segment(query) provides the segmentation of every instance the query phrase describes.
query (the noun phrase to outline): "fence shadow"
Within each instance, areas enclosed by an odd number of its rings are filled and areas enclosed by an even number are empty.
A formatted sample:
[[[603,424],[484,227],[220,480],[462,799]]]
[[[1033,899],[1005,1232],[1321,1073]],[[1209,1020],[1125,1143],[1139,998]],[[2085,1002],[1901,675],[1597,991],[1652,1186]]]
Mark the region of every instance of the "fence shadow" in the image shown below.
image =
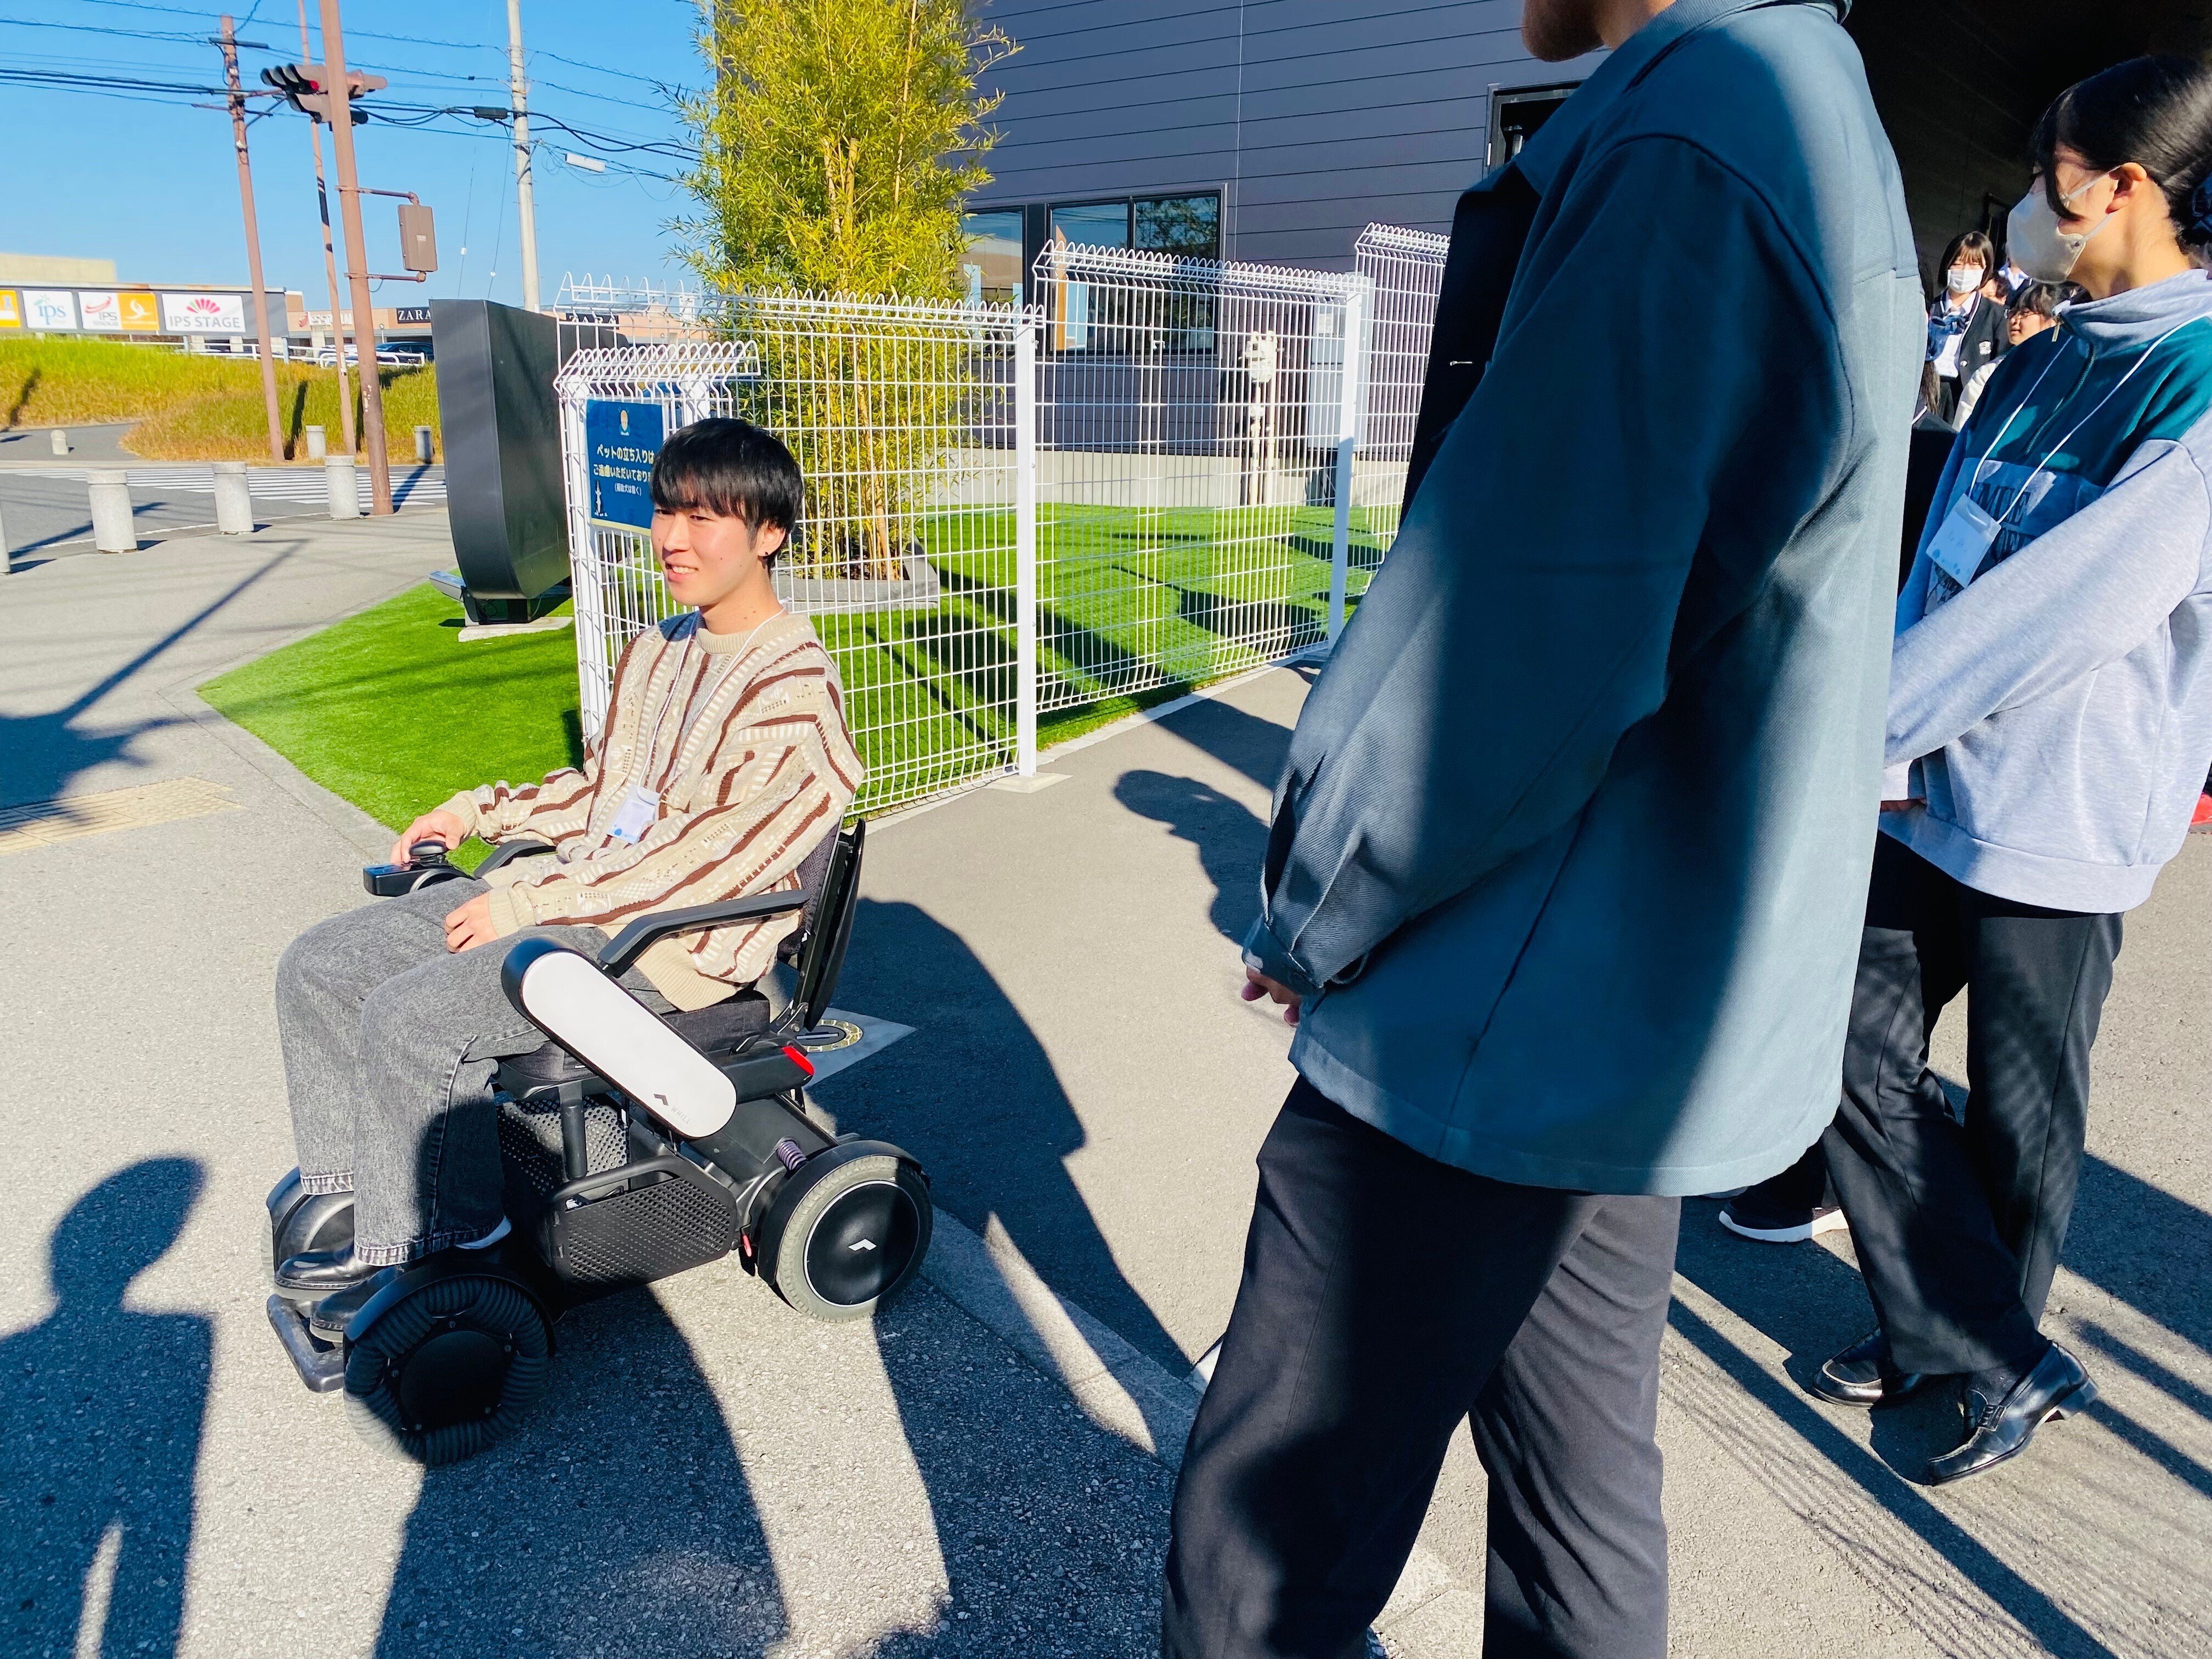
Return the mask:
[[[9,1543],[0,1556],[0,1650],[13,1655],[175,1655],[180,1643],[186,1567],[196,1510],[195,1477],[212,1362],[212,1322],[198,1313],[141,1311],[125,1304],[131,1282],[171,1249],[194,1207],[204,1182],[201,1165],[188,1158],[144,1160],[109,1176],[75,1204],[55,1227],[49,1245],[54,1310],[37,1324],[0,1340],[0,1513],[7,1516]]]
[[[550,1384],[523,1432],[468,1463],[426,1472],[386,1606],[377,1659],[441,1659],[453,1654],[763,1656],[789,1634],[781,1586],[749,1483],[715,1398],[684,1339],[649,1288],[588,1304],[562,1321]]]

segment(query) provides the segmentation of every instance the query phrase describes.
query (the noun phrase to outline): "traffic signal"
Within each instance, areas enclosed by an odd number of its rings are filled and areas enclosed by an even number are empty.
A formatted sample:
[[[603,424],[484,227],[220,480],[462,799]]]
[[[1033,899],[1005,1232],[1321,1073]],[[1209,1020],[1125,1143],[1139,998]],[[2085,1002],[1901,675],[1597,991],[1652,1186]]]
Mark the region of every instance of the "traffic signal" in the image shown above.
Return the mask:
[[[319,64],[275,65],[260,70],[263,82],[283,94],[290,106],[319,122],[329,122],[329,79],[327,70]],[[347,78],[349,100],[384,88],[387,83],[384,77],[349,70]],[[364,125],[370,118],[357,104],[349,104],[351,125]]]

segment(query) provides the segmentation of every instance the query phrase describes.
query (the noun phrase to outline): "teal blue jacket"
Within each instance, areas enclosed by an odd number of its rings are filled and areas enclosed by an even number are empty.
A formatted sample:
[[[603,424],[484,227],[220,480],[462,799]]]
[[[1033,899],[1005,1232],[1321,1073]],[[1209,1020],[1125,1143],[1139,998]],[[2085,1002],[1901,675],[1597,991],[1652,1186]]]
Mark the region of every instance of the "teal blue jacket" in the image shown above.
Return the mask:
[[[1310,995],[1291,1060],[1329,1098],[1426,1156],[1512,1182],[1614,1193],[1695,1194],[1759,1179],[1790,1164],[1832,1115],[1875,824],[1905,453],[1924,330],[1913,246],[1894,162],[1836,3],[1678,0],[1611,55],[1509,164],[1467,193],[1455,214],[1402,531],[1304,706],[1278,787],[1249,962]]]
[[[1970,888],[2058,910],[2122,912],[2148,898],[2159,871],[2181,848],[2212,757],[2212,277],[2194,270],[2130,292],[2065,307],[2059,325],[2008,355],[1955,443],[1897,610],[1884,798],[1925,804],[1884,817],[1883,829]],[[1930,555],[1943,521],[1968,496],[1999,523],[1984,554],[1963,587]]]

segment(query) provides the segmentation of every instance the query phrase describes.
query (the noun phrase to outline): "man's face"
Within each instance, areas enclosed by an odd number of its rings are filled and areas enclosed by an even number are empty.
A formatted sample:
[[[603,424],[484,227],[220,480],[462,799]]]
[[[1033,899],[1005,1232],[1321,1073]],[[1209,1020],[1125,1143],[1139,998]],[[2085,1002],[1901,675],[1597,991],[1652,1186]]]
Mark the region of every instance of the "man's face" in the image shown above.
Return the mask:
[[[1603,43],[1598,30],[1599,0],[1526,0],[1521,29],[1524,46],[1540,62],[1562,62],[1598,49]]]
[[[771,557],[782,547],[786,532],[770,525],[757,528],[743,518],[718,514],[702,506],[671,512],[655,509],[651,529],[652,542],[670,593],[680,605],[708,609],[730,595],[755,572],[764,558]]]

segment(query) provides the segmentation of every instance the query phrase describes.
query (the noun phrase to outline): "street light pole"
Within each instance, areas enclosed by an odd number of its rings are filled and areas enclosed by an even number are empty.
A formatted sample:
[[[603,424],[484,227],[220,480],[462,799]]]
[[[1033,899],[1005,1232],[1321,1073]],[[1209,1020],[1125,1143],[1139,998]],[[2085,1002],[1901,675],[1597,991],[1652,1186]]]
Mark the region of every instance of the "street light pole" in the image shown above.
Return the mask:
[[[237,43],[232,17],[227,14],[222,15],[219,44],[224,60],[237,162],[259,362],[271,459],[281,465],[284,459],[279,403],[273,368],[272,352],[245,121],[245,102],[238,66]]]
[[[540,301],[535,222],[532,154],[529,135],[520,0],[507,0],[509,33],[510,102],[518,197],[518,218],[522,259],[522,295],[524,308],[535,313]]]
[[[364,435],[370,475],[373,515],[386,515],[393,511],[380,385],[374,346],[374,327],[352,128],[349,82],[344,60],[338,0],[319,0],[325,61],[330,78],[328,99],[351,293],[355,336],[359,343],[360,382],[362,394]]]
[[[336,264],[330,213],[320,149],[319,124],[311,118],[309,125],[331,309],[331,332],[337,370],[341,431],[346,454],[353,454],[358,447],[355,417],[345,362],[345,337],[342,319],[344,311]],[[305,0],[298,0],[298,16],[302,43],[301,62],[314,62]]]

